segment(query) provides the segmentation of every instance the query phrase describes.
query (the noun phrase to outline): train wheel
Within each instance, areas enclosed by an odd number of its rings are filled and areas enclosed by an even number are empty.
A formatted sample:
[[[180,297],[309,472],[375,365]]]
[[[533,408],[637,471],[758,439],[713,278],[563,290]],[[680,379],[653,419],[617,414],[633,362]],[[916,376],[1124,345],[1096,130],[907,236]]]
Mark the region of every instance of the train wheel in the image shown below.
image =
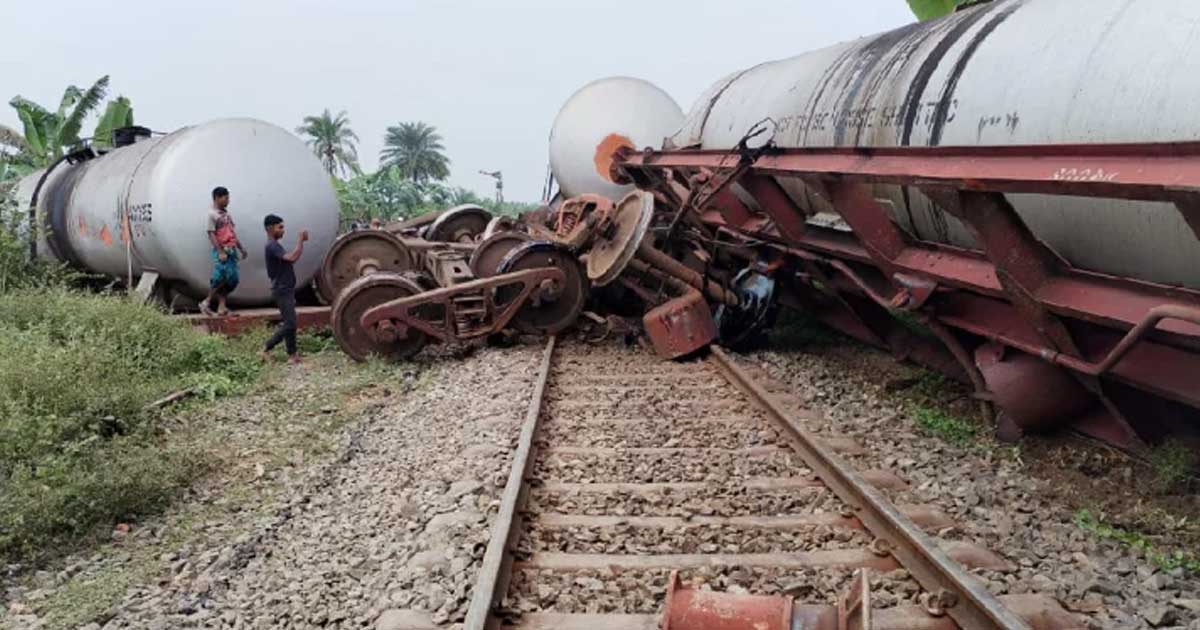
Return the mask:
[[[476,278],[483,278],[495,276],[501,262],[507,254],[520,245],[531,240],[531,237],[523,233],[510,231],[508,232],[499,232],[488,237],[479,244],[471,255],[469,265]]]
[[[634,191],[624,197],[613,211],[613,228],[607,236],[597,239],[588,255],[587,270],[588,277],[596,286],[605,286],[616,280],[636,254],[641,242],[645,238],[653,216],[654,200],[652,195],[643,191]]]
[[[359,230],[342,235],[334,243],[324,259],[317,283],[321,298],[327,303],[333,303],[342,290],[354,281],[368,274],[380,272],[397,274],[413,270],[414,266],[413,256],[400,238],[392,233],[380,230]]]
[[[390,301],[421,293],[422,289],[415,281],[403,275],[388,273],[377,273],[360,278],[354,281],[339,294],[332,309],[331,322],[335,338],[343,351],[353,360],[362,362],[374,355],[393,361],[404,360],[417,354],[427,344],[427,336],[423,332],[409,328],[402,332],[387,325],[381,325],[372,330],[363,329],[359,323],[361,317],[368,309]]]
[[[513,326],[522,332],[542,335],[557,334],[574,324],[585,306],[588,294],[588,281],[580,263],[569,251],[552,243],[543,241],[532,241],[519,246],[504,257],[499,266],[499,274],[545,267],[556,267],[563,271],[565,277],[563,282],[535,289],[528,302],[520,308],[513,320]],[[516,290],[502,287],[497,296],[497,301],[503,305],[515,297]]]
[[[480,206],[469,204],[464,204],[447,210],[440,215],[427,228],[424,235],[426,240],[438,242],[470,243],[483,234],[492,218],[492,214]]]

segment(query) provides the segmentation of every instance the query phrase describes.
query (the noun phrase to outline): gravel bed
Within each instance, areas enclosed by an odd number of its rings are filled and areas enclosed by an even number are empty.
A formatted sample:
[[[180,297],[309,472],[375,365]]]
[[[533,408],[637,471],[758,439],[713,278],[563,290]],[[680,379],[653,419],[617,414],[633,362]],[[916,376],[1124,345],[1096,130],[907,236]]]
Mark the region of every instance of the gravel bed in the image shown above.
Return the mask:
[[[565,572],[525,569],[514,572],[507,608],[521,612],[548,610],[567,613],[659,614],[664,601],[670,575],[669,571],[638,570]],[[786,592],[800,603],[828,605],[847,590],[854,571],[847,569],[773,569],[734,567],[708,567],[700,569],[680,571],[680,576],[686,587],[741,594],[774,595]],[[920,592],[919,585],[902,569],[880,575],[872,573],[872,595],[874,607],[882,608],[916,602]]]
[[[732,449],[776,445],[784,442],[776,430],[759,421],[709,420],[694,418],[666,421],[659,418],[651,418],[634,422],[570,420],[553,419],[542,424],[542,435],[547,443],[558,445],[571,444],[610,448],[667,447]]]
[[[519,549],[534,552],[542,552],[638,555],[666,554],[761,553],[781,553],[866,547],[872,538],[860,530],[821,525],[785,530],[769,530],[732,526],[692,525],[669,529],[617,525],[602,527],[577,527],[546,529],[535,527],[524,533]]]
[[[842,505],[835,495],[824,488],[816,487],[788,490],[773,490],[769,491],[729,489],[714,485],[711,489],[678,491],[667,493],[629,493],[621,492],[603,493],[534,491],[530,497],[529,509],[533,511],[569,514],[631,516],[780,516],[826,512],[839,513]]]
[[[698,392],[691,396],[667,390],[606,390],[594,390],[588,394],[572,392],[568,394],[551,392],[547,412],[547,416],[564,420],[643,419],[658,419],[664,423],[690,417],[739,418],[753,419],[761,417],[755,409],[742,399],[712,400],[709,392]],[[589,397],[604,399],[600,400],[585,400]]]
[[[576,454],[553,453],[541,456],[535,467],[534,477],[546,481],[586,483],[599,482],[657,483],[666,482],[696,482],[701,481],[724,482],[732,479],[752,477],[781,477],[802,476],[810,473],[800,458],[790,451],[782,450],[769,454],[750,456],[737,452],[717,451],[701,455],[693,452],[662,454],[619,453],[614,455]]]
[[[537,346],[483,350],[465,359],[427,354],[423,385],[347,428],[340,455],[327,463],[309,462],[298,474],[302,481],[286,488],[278,504],[240,536],[203,547],[186,544],[163,557],[169,568],[151,583],[133,585],[108,619],[85,626],[89,630],[124,628],[371,628],[385,611],[410,608],[424,611],[438,624],[462,620],[488,537],[491,517],[507,476],[510,449],[524,416],[541,351]]]
[[[822,422],[809,428],[824,433],[857,437],[868,453],[854,458],[860,468],[889,468],[910,482],[910,490],[892,497],[896,502],[929,503],[943,509],[958,525],[947,537],[966,540],[1000,553],[1016,563],[1017,571],[1007,574],[981,573],[995,594],[1041,593],[1058,598],[1067,609],[1086,614],[1088,623],[1097,628],[1132,628],[1165,627],[1200,630],[1200,581],[1178,569],[1164,571],[1137,551],[1097,538],[1075,524],[1075,512],[1040,496],[1043,483],[1024,472],[1022,460],[991,445],[956,447],[923,432],[915,423],[910,406],[900,393],[889,391],[887,369],[898,373],[904,370],[873,350],[855,347],[817,354],[764,352],[741,357],[744,363],[761,368],[792,387],[792,391],[804,404],[825,414]]]

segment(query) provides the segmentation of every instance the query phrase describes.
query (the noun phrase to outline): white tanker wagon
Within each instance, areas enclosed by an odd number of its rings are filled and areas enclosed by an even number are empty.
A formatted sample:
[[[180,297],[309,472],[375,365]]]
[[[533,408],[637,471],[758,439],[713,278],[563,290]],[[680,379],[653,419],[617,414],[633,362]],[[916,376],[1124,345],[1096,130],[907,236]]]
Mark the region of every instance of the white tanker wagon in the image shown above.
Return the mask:
[[[241,306],[267,305],[272,301],[263,253],[266,237],[261,221],[269,212],[283,216],[290,232],[285,240],[294,239],[300,230],[308,230],[311,238],[295,268],[298,282],[306,283],[313,278],[338,231],[338,203],[329,175],[302,140],[275,125],[252,119],[222,119],[184,128],[162,136],[128,130],[115,149],[99,154],[84,149],[46,170],[35,173],[20,181],[16,195],[21,208],[30,208],[36,195],[36,254],[86,271],[136,282],[144,274],[157,273],[160,295],[170,300],[180,296],[195,300],[207,294],[212,265],[206,222],[213,189],[221,185],[231,191],[230,212],[249,257],[240,262],[240,284],[230,296],[230,303]]]
[[[939,19],[731,72],[711,85],[671,130],[657,88],[631,90],[621,98],[587,87],[567,102],[552,134],[550,154],[555,176],[571,195],[594,193],[618,196],[636,188],[652,193],[656,210],[673,216],[696,193],[703,207],[687,206],[715,230],[756,243],[773,243],[788,263],[779,269],[780,287],[790,285],[822,308],[821,317],[854,336],[886,346],[895,331],[882,323],[878,310],[904,310],[933,319],[952,373],[972,382],[1009,428],[1032,430],[1079,420],[1078,426],[1118,443],[1151,442],[1168,433],[1200,434],[1200,199],[1189,175],[1200,160],[1200,3],[1193,0],[993,0]],[[631,153],[600,155],[632,118],[666,140],[638,138]],[[989,225],[979,207],[959,206],[973,185],[987,189],[971,198],[993,203]],[[971,174],[944,178],[941,189],[920,178],[937,170]],[[979,165],[1010,168],[1011,180],[980,184],[997,173]],[[708,196],[711,182],[726,183]],[[590,111],[582,122],[569,114]]]

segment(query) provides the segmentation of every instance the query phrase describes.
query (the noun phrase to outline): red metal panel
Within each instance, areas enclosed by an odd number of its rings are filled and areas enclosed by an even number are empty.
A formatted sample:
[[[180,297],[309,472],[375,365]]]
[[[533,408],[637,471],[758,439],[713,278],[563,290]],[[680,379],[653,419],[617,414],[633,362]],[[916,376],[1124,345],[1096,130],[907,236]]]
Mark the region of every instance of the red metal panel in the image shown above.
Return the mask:
[[[976,147],[768,149],[735,165],[728,151],[679,151],[624,154],[614,169],[641,183],[652,181],[657,171],[709,171],[715,178],[753,162],[742,186],[763,208],[762,215],[702,213],[701,220],[714,228],[776,244],[780,250],[837,272],[820,283],[845,296],[847,289],[835,281],[839,273],[853,273],[842,261],[873,265],[893,286],[890,291],[876,278],[871,288],[855,283],[848,293],[866,292],[884,303],[898,290],[900,274],[936,289],[923,312],[954,328],[1013,347],[1075,371],[1115,414],[1117,410],[1092,375],[1101,373],[1111,387],[1118,381],[1169,400],[1200,408],[1200,326],[1192,316],[1149,323],[1147,315],[1163,311],[1195,313],[1200,304],[1199,291],[1074,269],[1034,236],[1003,195],[1029,193],[1172,202],[1200,239],[1200,143],[1175,144]],[[894,223],[888,210],[873,197],[873,183],[918,187],[971,228],[983,251],[971,251],[915,240]],[[777,191],[753,182],[772,181],[764,175],[798,178],[831,203],[854,232],[787,223]],[[1136,339],[1124,340],[1132,349],[1107,374],[1099,364],[1126,332],[1137,327]]]
[[[1045,145],[966,147],[898,147],[878,148],[856,147],[778,149],[762,156],[753,165],[756,172],[783,176],[799,174],[849,176],[875,183],[945,185],[976,191],[1053,194],[1170,201],[1181,192],[1200,192],[1200,143],[1163,143],[1155,144],[1097,145]],[[729,155],[726,151],[678,151],[627,155],[621,168],[719,168]]]
[[[1195,376],[1200,373],[1200,355],[1146,339],[1134,347],[1125,358],[1111,370],[1110,375],[1118,380],[1166,398],[1200,408],[1200,380]],[[1039,356],[1044,347],[1035,330],[1016,313],[1013,306],[1002,301],[958,292],[940,298],[937,305],[938,319],[946,324]],[[1091,351],[1086,358],[1091,361],[1101,361],[1106,351]]]
[[[802,210],[794,203],[783,188],[773,178],[757,175],[744,175],[739,182],[743,189],[758,201],[760,206],[772,219],[781,235],[792,240],[802,238],[806,230],[806,217]]]

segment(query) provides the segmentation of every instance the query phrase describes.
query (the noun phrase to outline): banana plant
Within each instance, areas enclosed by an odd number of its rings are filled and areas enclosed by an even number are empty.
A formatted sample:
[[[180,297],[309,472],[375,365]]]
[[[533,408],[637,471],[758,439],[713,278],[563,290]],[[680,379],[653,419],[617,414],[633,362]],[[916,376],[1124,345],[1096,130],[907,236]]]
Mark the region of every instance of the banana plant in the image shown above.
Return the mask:
[[[122,95],[116,99],[108,102],[104,114],[100,117],[93,135],[92,146],[97,147],[111,147],[113,143],[113,132],[118,129],[132,126],[134,122],[133,111],[130,100]]]
[[[57,111],[52,111],[32,101],[20,96],[14,97],[9,104],[15,109],[22,124],[25,151],[38,166],[44,167],[62,156],[65,149],[81,141],[79,134],[86,117],[101,104],[107,92],[109,78],[106,74],[86,90],[70,85],[65,91]]]
[[[953,13],[960,5],[965,5],[973,2],[969,0],[907,0],[911,9],[920,21],[932,19]]]

